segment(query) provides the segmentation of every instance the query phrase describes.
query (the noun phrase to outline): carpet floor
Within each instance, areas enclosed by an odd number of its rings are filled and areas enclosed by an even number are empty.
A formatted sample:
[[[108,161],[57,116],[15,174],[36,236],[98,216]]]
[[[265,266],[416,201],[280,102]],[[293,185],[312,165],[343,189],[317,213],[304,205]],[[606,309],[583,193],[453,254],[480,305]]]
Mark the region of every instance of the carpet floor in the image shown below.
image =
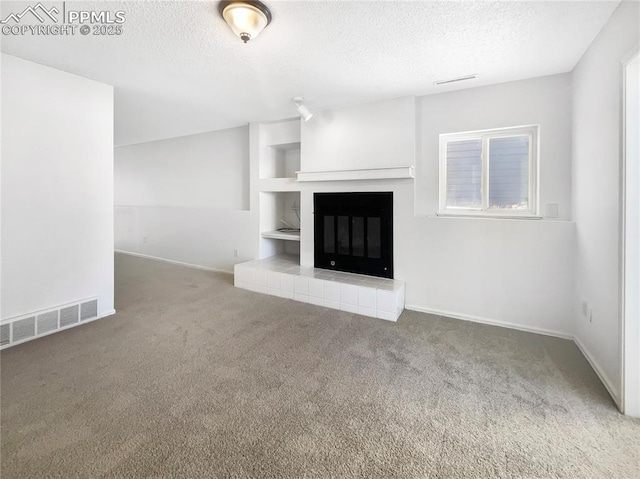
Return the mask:
[[[406,311],[397,324],[233,288],[232,277],[128,256],[116,255],[116,315],[5,350],[1,355],[1,478],[265,477],[506,478],[640,478],[640,422],[620,415],[590,366],[571,341]]]

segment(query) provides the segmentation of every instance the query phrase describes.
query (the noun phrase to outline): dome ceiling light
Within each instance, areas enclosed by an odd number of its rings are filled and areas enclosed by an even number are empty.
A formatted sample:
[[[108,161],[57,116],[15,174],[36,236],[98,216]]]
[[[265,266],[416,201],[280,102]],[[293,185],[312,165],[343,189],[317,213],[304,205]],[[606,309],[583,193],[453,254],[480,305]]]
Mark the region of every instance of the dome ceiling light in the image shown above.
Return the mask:
[[[223,18],[230,27],[232,31],[242,39],[245,44],[258,36],[261,32],[272,21],[272,14],[266,5],[259,1],[247,0],[242,0],[238,1],[220,1],[218,9]]]

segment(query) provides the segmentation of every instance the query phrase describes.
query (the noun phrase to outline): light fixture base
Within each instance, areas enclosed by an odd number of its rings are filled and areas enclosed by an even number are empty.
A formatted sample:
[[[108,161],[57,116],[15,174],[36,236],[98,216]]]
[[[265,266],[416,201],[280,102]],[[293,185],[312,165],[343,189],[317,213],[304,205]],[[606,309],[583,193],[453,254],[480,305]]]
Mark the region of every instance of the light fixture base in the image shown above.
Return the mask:
[[[221,16],[223,16],[224,9],[228,6],[232,4],[241,4],[239,3],[247,4],[256,8],[262,12],[266,16],[267,20],[267,25],[271,24],[272,18],[272,14],[269,8],[263,3],[257,0],[224,0],[219,2],[218,9]]]
[[[235,34],[240,37],[245,44],[260,34],[260,32],[270,24],[272,20],[272,15],[268,7],[263,3],[257,0],[224,0],[219,2],[218,7],[219,13]],[[238,10],[242,10],[245,12],[239,17],[235,17],[233,12]]]
[[[310,120],[313,116],[313,114],[304,104],[304,99],[301,97],[293,97],[292,100],[296,106],[298,112],[305,122]]]

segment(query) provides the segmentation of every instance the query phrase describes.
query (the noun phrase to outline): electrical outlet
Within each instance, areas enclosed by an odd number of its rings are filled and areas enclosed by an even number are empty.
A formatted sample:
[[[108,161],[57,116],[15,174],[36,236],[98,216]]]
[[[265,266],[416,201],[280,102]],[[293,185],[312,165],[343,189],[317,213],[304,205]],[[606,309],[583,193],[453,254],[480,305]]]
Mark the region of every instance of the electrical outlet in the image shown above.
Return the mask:
[[[147,236],[143,237],[143,243],[147,243],[147,237],[145,237]]]
[[[234,257],[239,257],[239,253],[238,249],[234,249]]]

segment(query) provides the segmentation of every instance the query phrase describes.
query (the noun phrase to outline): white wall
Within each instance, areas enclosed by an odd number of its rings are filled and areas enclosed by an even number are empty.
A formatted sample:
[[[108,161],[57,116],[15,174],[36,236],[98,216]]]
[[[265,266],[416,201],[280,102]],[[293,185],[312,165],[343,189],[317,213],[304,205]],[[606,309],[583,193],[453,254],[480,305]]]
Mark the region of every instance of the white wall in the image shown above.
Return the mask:
[[[422,140],[420,160],[417,165],[416,194],[416,211],[418,215],[434,215],[438,209],[439,134],[461,132],[534,124],[540,125],[539,200],[541,217],[545,214],[545,204],[557,204],[561,221],[571,219],[571,81],[570,73],[532,79],[421,97],[420,104]]]
[[[113,87],[7,55],[2,53],[2,266],[2,318],[7,319],[97,296],[99,315],[109,314],[113,307]]]
[[[577,226],[577,240],[575,274],[576,290],[574,305],[574,329],[577,338],[616,400],[620,401],[621,381],[620,268],[620,208],[621,106],[622,69],[621,62],[627,53],[639,43],[640,4],[634,1],[623,1],[573,71],[573,194],[574,216]],[[592,322],[582,315],[582,301],[587,301],[593,312]]]
[[[256,252],[249,206],[249,127],[232,129],[115,148],[115,242],[117,250],[152,256],[231,272],[233,264],[243,259],[253,258]],[[238,257],[233,257],[236,249],[240,252]]]
[[[413,166],[415,162],[416,144],[415,101],[414,97],[401,98],[338,109],[315,112],[311,121],[303,122],[301,140],[302,147],[301,164],[301,171],[335,171],[353,169],[367,169],[402,166]]]
[[[214,208],[222,210],[247,210],[249,198],[248,126],[213,132],[121,147],[116,148],[115,169],[115,203],[120,206],[165,206],[191,208]]]
[[[407,281],[406,302],[409,308],[561,335],[571,336],[574,226],[570,221],[445,218],[415,216],[414,212],[433,214],[437,207],[438,147],[437,138],[440,133],[540,123],[541,147],[540,165],[543,201],[557,203],[563,219],[570,218],[570,80],[568,74],[418,98],[415,116],[403,101],[380,102],[366,106],[367,115],[356,114],[363,107],[337,109],[322,114],[341,126],[352,157],[341,157],[342,169],[413,164],[413,152],[405,145],[418,124],[420,134],[414,139],[418,148],[416,190],[411,180],[312,183],[302,191],[303,226],[301,263],[313,264],[313,222],[311,212],[313,191],[394,191],[394,259],[395,277]],[[315,143],[306,141],[312,133],[324,135],[312,121],[302,125],[302,163],[306,171],[326,170],[325,158],[339,157],[346,148],[338,139],[314,148]],[[381,118],[403,118],[394,138],[383,137],[385,148],[370,148],[381,138],[375,133]],[[414,204],[414,192],[419,200]]]
[[[413,252],[407,260],[407,304],[453,316],[478,318],[530,329],[571,335],[574,224],[566,220],[571,220],[571,108],[570,75],[564,74],[422,97],[419,101],[421,152],[416,167],[416,214],[429,217],[414,219],[405,248]],[[540,214],[544,216],[546,203],[558,204],[559,220],[528,220],[437,218],[433,217],[438,207],[439,134],[532,124],[540,125],[539,193]]]

